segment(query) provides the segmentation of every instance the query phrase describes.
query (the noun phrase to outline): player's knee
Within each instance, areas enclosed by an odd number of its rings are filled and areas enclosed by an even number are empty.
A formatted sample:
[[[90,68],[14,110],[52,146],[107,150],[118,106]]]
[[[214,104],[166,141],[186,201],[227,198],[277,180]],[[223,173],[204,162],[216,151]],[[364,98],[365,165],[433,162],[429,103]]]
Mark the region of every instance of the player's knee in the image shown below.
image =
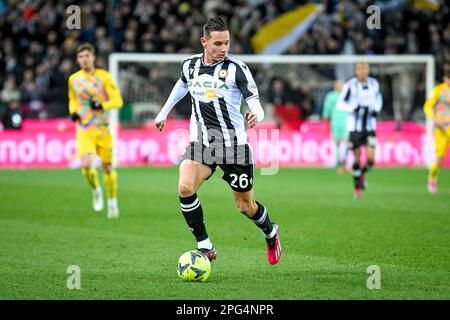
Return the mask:
[[[81,159],[81,167],[84,169],[90,169],[92,166],[92,162],[90,158],[88,157],[84,157],[82,158]]]
[[[247,216],[252,216],[254,210],[251,202],[243,199],[240,199],[236,201],[240,212],[243,214]]]
[[[243,215],[249,216],[250,212],[250,206],[247,204],[240,204],[238,205],[240,213],[245,214]]]
[[[112,169],[112,168],[111,164],[104,164],[103,167],[103,169],[106,174],[110,174]]]
[[[375,163],[374,159],[369,159],[368,158],[367,163],[370,167],[372,167],[376,164]]]
[[[185,182],[181,182],[178,186],[178,192],[180,197],[187,197],[191,196],[196,193],[196,191],[193,184]]]
[[[83,162],[81,165],[82,170],[90,170],[92,167],[91,163],[87,162]]]

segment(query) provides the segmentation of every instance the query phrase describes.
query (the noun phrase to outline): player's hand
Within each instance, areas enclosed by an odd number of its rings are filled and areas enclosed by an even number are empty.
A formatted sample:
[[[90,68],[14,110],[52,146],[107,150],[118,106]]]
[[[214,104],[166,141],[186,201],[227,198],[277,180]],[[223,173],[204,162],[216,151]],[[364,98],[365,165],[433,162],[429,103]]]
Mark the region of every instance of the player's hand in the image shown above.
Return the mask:
[[[99,102],[95,100],[91,100],[90,103],[90,108],[93,110],[98,111],[103,110],[102,104]]]
[[[256,126],[258,122],[257,115],[251,112],[246,112],[244,116],[245,119],[247,123],[247,127],[250,128],[252,128]]]
[[[164,125],[165,125],[165,121],[163,120],[164,121],[156,122],[155,120],[155,125],[160,132],[163,131]]]
[[[72,113],[71,115],[70,113],[71,120],[74,122],[81,121],[81,119],[78,113]]]
[[[434,128],[442,130],[444,129],[441,122],[436,119],[435,118],[433,122]]]

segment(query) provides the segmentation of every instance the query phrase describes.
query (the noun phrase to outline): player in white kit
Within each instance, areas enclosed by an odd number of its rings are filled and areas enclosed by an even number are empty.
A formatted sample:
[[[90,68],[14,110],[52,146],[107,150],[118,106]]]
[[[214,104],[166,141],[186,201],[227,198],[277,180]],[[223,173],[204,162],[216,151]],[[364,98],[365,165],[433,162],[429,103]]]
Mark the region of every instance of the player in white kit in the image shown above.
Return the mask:
[[[212,261],[216,258],[217,253],[206,231],[201,203],[196,193],[204,181],[213,175],[218,165],[222,170],[224,179],[232,189],[233,195],[240,212],[247,216],[263,231],[266,241],[267,257],[270,264],[277,264],[281,255],[281,247],[278,234],[278,226],[271,222],[266,207],[255,199],[253,191],[253,178],[254,166],[251,147],[247,142],[246,127],[253,128],[264,118],[264,112],[261,106],[256,85],[248,66],[241,61],[229,55],[230,38],[226,22],[221,17],[209,19],[203,28],[203,35],[200,40],[204,49],[203,53],[189,57],[182,62],[180,78],[175,85],[167,101],[155,120],[156,128],[163,130],[165,121],[170,111],[188,92],[191,96],[192,110],[190,122],[190,142],[180,164],[178,190],[181,209],[187,223],[197,242],[197,249],[202,252]],[[240,111],[242,96],[251,110],[242,115]]]
[[[348,112],[347,123],[347,129],[349,132],[349,148],[353,150],[354,154],[354,161],[352,170],[354,179],[354,197],[360,198],[366,184],[365,175],[374,165],[375,158],[376,136],[376,118],[382,108],[382,97],[378,80],[369,76],[369,65],[366,63],[357,63],[355,71],[355,77],[351,79],[345,84],[338,101],[338,109]],[[361,147],[365,147],[367,161],[362,167],[360,163],[361,158]]]

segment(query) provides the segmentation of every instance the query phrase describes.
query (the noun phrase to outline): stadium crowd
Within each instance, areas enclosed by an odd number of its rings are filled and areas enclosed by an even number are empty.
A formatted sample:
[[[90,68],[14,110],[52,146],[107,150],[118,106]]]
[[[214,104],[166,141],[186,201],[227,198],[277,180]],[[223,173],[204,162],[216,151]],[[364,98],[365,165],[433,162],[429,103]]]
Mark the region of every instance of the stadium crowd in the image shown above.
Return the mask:
[[[80,43],[89,42],[95,45],[97,50],[97,65],[107,69],[107,57],[112,52],[194,53],[201,52],[199,40],[203,24],[208,16],[221,15],[228,18],[232,40],[231,54],[254,53],[249,39],[266,23],[301,4],[312,1],[292,0],[267,1],[263,0],[233,0],[229,1],[213,0],[179,0],[67,1],[35,1],[2,0],[0,6],[0,114],[7,114],[10,108],[19,109],[24,117],[39,118],[67,117],[67,77],[76,69],[75,50]],[[346,44],[350,44],[355,54],[433,54],[436,58],[438,79],[442,65],[449,69],[450,53],[450,10],[446,1],[441,1],[438,10],[427,10],[414,8],[414,1],[399,0],[377,1],[323,0],[326,9],[309,31],[288,50],[287,54],[338,54],[346,50]],[[291,92],[290,97],[295,97],[304,117],[320,113],[320,106],[313,106],[306,87],[299,83],[297,88],[282,88]],[[366,26],[366,7],[373,3],[379,5],[382,11],[381,29],[370,30]],[[81,7],[81,30],[71,30],[66,26],[67,8],[75,3]],[[268,96],[276,100],[278,88],[288,84],[274,78]],[[419,93],[415,108],[420,108],[425,97]],[[423,80],[417,91],[424,90]]]

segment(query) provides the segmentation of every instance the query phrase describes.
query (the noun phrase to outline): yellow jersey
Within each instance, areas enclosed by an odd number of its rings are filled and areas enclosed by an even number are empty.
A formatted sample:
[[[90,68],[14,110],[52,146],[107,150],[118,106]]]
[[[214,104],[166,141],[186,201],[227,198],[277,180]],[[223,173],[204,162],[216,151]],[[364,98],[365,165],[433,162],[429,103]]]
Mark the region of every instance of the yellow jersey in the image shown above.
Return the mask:
[[[446,83],[442,83],[434,87],[432,96],[425,102],[424,107],[424,111],[427,117],[435,120],[445,129],[450,127],[450,87]]]
[[[77,71],[70,76],[68,80],[69,109],[70,113],[78,113],[81,119],[77,125],[77,129],[96,129],[104,131],[109,130],[110,117],[109,110],[122,107],[123,101],[120,91],[108,72],[102,69],[94,69],[94,71],[89,73],[82,70]],[[104,109],[97,111],[90,108],[90,103],[91,99],[100,102]]]

